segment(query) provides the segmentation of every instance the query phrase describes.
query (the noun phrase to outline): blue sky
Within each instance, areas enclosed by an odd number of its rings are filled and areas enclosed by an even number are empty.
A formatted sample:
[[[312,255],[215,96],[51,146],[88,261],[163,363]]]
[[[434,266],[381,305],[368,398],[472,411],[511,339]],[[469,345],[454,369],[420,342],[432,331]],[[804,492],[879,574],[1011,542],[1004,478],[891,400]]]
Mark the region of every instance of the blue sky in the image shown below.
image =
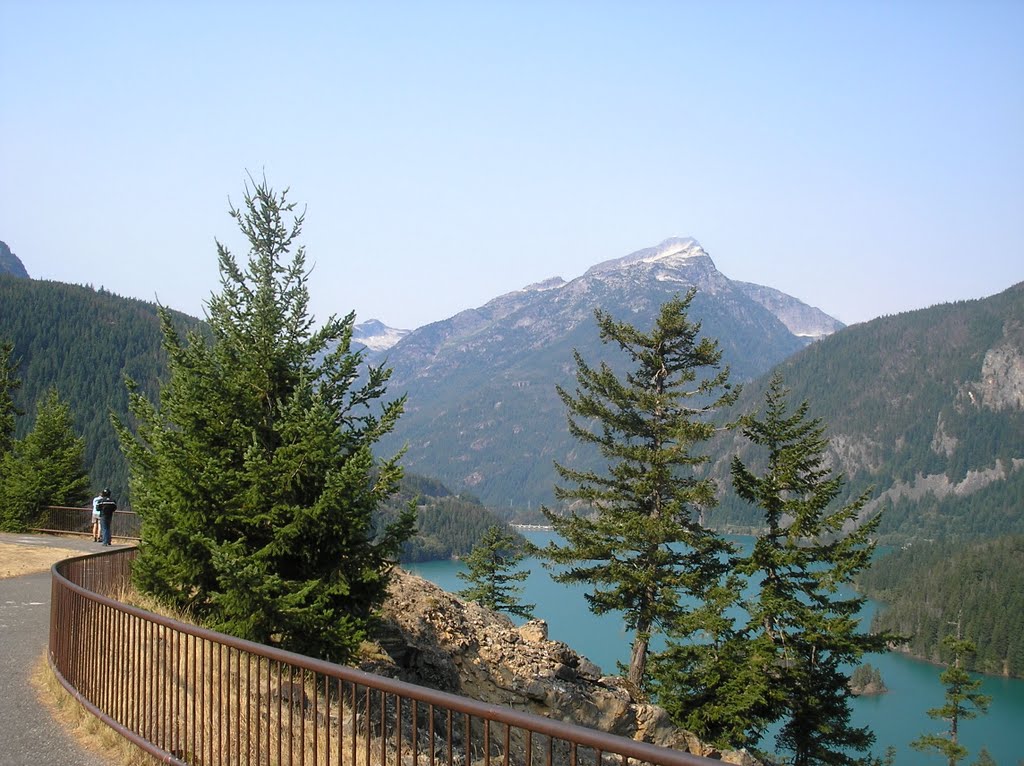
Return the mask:
[[[0,234],[36,278],[88,284],[198,314],[218,284],[214,237],[245,255],[226,207],[240,200],[247,171],[262,174],[308,207],[304,241],[312,265],[312,310],[318,317],[350,311],[404,328],[422,326],[549,276],[576,277],[592,265],[676,236],[697,237],[726,276],[779,288],[849,323],[941,302],[990,295],[1024,278],[1024,4],[1020,2],[438,2],[37,2],[0,0]]]

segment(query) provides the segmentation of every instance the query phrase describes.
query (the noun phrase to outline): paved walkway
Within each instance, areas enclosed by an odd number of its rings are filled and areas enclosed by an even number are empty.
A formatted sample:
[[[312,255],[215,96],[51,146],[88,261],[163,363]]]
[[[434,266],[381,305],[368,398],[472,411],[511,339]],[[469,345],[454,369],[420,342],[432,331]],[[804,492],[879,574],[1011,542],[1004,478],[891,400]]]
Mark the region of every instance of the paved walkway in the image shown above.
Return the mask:
[[[0,766],[104,766],[107,761],[83,749],[52,717],[39,701],[29,680],[30,674],[47,646],[51,584],[50,571],[13,578],[0,579]],[[34,545],[50,545],[89,552],[105,550],[100,546],[84,538],[60,537],[41,535],[16,535],[0,533],[0,542]]]

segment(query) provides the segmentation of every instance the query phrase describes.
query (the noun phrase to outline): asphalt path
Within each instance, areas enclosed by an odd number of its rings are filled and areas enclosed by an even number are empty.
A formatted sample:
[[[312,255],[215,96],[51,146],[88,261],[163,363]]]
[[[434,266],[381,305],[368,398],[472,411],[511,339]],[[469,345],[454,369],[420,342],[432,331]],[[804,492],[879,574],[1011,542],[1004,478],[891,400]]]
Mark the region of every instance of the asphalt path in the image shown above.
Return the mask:
[[[33,669],[47,647],[50,610],[51,575],[48,571],[0,580],[0,766],[102,766],[110,762],[82,748],[53,718],[51,714],[39,701],[29,679]],[[53,546],[97,553],[105,549],[90,540],[54,536],[0,534],[0,542],[39,546]]]

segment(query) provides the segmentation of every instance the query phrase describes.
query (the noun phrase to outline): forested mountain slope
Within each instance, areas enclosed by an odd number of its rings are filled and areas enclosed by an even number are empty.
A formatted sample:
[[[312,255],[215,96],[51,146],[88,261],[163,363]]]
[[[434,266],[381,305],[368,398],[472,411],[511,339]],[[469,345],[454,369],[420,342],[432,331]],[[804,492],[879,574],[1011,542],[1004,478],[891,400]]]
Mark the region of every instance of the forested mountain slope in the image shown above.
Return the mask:
[[[149,396],[156,396],[157,382],[166,377],[166,357],[163,351],[156,305],[81,286],[26,279],[0,273],[0,337],[14,342],[13,359],[21,361],[16,374],[23,384],[15,393],[15,403],[25,414],[18,419],[16,435],[23,436],[30,428],[37,401],[53,385],[62,399],[71,406],[77,432],[86,439],[85,466],[96,489],[107,486],[121,499],[127,491],[127,472],[110,419],[111,411],[125,418],[127,411],[126,376],[134,379]],[[200,321],[172,311],[182,330]]]
[[[439,481],[407,472],[402,480],[398,493],[390,499],[382,509],[380,522],[386,523],[396,520],[402,507],[413,501],[417,506],[417,534],[402,545],[401,562],[412,562],[460,558],[468,554],[491,526],[503,526],[504,522],[472,496],[455,495]]]
[[[107,485],[123,505],[127,496],[127,470],[110,419],[110,412],[126,418],[127,402],[126,376],[132,378],[153,400],[168,373],[156,305],[86,287],[0,275],[0,337],[14,342],[14,360],[21,359],[16,375],[23,383],[15,393],[16,404],[24,413],[17,421],[17,436],[23,436],[31,427],[37,401],[53,385],[71,408],[77,432],[86,438],[86,466],[95,490]],[[456,496],[437,481],[409,474],[384,511],[384,517],[396,516],[398,507],[415,499],[419,505],[418,536],[405,544],[403,560],[425,560],[464,555],[474,546],[490,525],[503,523],[472,497]],[[172,311],[180,333],[199,324],[199,320]]]
[[[938,662],[950,661],[941,646],[943,637],[960,632],[976,644],[977,654],[966,658],[967,668],[993,674],[1024,676],[1024,536],[1014,535],[967,545],[956,543],[918,543],[882,558],[860,577],[860,584],[869,596],[890,604],[876,614],[873,627],[910,636],[907,647],[914,655]]]
[[[795,401],[810,400],[812,414],[826,419],[834,460],[847,477],[849,495],[872,488],[872,500],[865,509],[867,513],[885,512],[879,532],[884,539],[965,538],[1024,532],[1024,305],[1023,282],[990,298],[936,306],[852,326],[812,345],[779,365]],[[727,490],[711,522],[741,526],[754,523],[754,516]],[[745,450],[741,438],[731,435],[717,443],[714,470],[724,488],[728,488],[728,468],[732,455]],[[768,376],[748,385],[736,408],[741,412],[758,408]]]

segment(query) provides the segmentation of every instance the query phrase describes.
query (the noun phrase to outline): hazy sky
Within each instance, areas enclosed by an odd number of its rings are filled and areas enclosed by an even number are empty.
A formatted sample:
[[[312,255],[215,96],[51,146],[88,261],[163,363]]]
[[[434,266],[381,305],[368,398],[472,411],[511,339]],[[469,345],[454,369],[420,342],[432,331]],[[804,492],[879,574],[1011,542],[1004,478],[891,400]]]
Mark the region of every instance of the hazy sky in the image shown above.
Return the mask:
[[[87,284],[198,314],[218,283],[214,237],[246,255],[226,208],[240,201],[247,170],[308,205],[304,241],[312,265],[312,311],[320,318],[349,311],[405,328],[418,327],[550,276],[572,279],[594,264],[678,236],[695,236],[728,277],[777,287],[849,323],[941,302],[993,294],[1024,278],[1024,2],[582,2],[145,2],[0,0],[0,234],[34,277]]]

